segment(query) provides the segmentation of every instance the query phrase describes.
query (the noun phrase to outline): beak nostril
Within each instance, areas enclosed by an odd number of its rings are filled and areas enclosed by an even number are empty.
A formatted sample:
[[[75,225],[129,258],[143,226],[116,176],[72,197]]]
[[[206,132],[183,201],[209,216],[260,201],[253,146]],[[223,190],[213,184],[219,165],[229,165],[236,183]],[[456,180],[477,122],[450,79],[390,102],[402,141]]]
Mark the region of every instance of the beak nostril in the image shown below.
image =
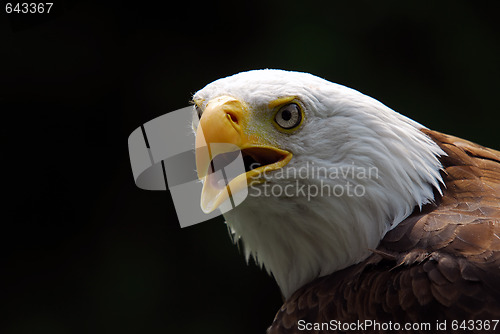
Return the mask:
[[[233,123],[238,124],[238,120],[236,116],[237,115],[232,114],[234,113],[227,112],[226,114],[227,116]]]

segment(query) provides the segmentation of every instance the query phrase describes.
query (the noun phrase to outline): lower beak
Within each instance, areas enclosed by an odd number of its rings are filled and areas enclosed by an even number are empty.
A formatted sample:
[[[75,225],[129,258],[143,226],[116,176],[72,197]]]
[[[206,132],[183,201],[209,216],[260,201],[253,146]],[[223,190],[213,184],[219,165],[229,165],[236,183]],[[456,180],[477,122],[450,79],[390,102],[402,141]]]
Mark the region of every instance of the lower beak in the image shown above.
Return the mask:
[[[229,96],[223,96],[210,101],[207,105],[200,119],[196,135],[196,161],[198,176],[203,182],[203,188],[201,196],[201,208],[206,213],[211,212],[222,205],[225,201],[230,201],[239,192],[247,188],[251,184],[263,182],[265,173],[282,168],[292,159],[292,153],[275,147],[266,142],[265,135],[248,135],[246,130],[249,124],[247,108],[241,101]]]

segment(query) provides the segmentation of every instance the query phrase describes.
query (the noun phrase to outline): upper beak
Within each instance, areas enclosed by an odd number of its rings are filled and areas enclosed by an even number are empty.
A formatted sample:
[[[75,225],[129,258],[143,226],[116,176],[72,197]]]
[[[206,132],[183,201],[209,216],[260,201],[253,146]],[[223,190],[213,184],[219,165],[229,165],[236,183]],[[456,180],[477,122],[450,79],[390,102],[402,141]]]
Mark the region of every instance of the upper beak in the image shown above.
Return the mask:
[[[253,182],[262,182],[264,173],[281,168],[287,164],[292,157],[292,153],[272,146],[266,140],[264,134],[250,135],[248,129],[251,120],[245,104],[237,99],[227,96],[222,96],[208,102],[200,120],[196,135],[196,161],[198,177],[203,181],[203,188],[201,198],[201,208],[205,213],[209,213]],[[237,172],[229,166],[235,159],[243,159]]]

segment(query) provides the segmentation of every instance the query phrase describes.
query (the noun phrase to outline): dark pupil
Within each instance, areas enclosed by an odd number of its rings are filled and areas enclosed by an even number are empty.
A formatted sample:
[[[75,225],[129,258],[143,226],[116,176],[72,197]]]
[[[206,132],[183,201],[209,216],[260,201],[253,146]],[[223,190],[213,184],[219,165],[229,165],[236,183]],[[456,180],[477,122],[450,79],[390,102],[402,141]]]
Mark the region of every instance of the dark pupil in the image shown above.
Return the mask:
[[[284,111],[283,109],[282,115],[282,119],[286,121],[289,121],[292,117],[292,116],[291,112],[287,109],[285,109]]]

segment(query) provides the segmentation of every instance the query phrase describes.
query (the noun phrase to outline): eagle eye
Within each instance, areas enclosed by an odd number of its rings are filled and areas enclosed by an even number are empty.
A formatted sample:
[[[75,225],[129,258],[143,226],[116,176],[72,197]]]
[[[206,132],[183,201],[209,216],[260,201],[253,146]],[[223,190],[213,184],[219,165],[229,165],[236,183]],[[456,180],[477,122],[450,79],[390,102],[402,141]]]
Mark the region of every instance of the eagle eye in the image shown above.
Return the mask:
[[[299,106],[295,103],[291,103],[283,106],[279,109],[275,116],[274,120],[281,128],[286,129],[291,129],[297,126],[301,123],[302,118],[302,114]]]

